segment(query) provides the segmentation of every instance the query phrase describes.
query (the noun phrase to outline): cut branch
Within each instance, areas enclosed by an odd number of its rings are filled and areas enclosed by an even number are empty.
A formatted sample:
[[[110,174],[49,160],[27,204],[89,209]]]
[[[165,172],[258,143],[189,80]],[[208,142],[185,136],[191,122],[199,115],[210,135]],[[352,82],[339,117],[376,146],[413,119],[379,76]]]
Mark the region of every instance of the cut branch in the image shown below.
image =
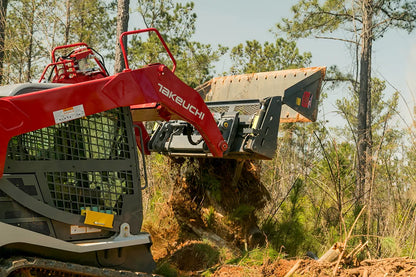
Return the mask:
[[[315,38],[322,39],[334,40],[346,42],[351,43],[357,45],[358,45],[358,42],[351,40],[344,39],[332,37],[325,37],[319,36],[315,36]]]

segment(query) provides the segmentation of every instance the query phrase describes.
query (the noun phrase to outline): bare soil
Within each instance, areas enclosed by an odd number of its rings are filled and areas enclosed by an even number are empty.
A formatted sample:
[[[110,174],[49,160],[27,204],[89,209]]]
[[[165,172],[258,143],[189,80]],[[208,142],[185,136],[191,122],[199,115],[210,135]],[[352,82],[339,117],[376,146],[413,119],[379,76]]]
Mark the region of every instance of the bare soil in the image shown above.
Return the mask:
[[[404,257],[398,258],[390,258],[374,260],[366,260],[358,262],[354,265],[348,265],[340,264],[336,270],[336,263],[322,262],[310,259],[287,259],[267,260],[261,265],[220,264],[218,258],[219,250],[212,246],[200,241],[190,241],[178,246],[171,254],[158,261],[158,263],[163,263],[168,262],[172,267],[176,269],[178,276],[201,276],[205,272],[211,272],[211,277],[258,277],[274,276],[278,277],[295,276],[337,276],[344,277],[355,276],[359,277],[404,276],[416,276],[416,260]],[[291,275],[287,275],[294,266],[296,268]]]
[[[285,276],[296,263],[300,261],[299,267],[295,270],[291,276],[339,276],[343,277],[352,276],[369,276],[373,277],[390,276],[416,276],[416,260],[407,258],[387,258],[389,259],[369,260],[365,260],[354,266],[350,267],[341,267],[334,271],[335,264],[327,263],[323,263],[313,260],[279,260],[257,267],[245,268],[247,267],[225,265],[218,268],[212,276],[218,277],[223,276]]]

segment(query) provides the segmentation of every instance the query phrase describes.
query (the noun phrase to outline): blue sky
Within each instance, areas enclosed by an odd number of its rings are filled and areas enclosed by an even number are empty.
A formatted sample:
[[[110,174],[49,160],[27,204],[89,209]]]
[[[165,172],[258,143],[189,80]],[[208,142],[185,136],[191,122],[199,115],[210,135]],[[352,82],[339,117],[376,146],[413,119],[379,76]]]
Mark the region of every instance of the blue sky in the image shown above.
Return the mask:
[[[197,17],[196,31],[194,40],[213,45],[221,44],[225,46],[232,47],[249,40],[257,40],[261,42],[274,41],[275,37],[269,30],[284,17],[292,17],[290,7],[299,1],[295,0],[259,0],[255,1],[233,0],[194,0]],[[405,103],[413,110],[416,96],[416,30],[411,34],[401,31],[390,31],[382,38],[376,41],[373,47],[373,76],[389,82],[386,94],[390,94],[397,89],[401,92],[402,97],[399,108],[409,124],[411,116]],[[312,53],[312,66],[330,66],[336,64],[342,71],[351,72],[353,62],[353,58],[345,43],[338,41],[311,38],[299,40],[297,44],[302,53],[308,51]],[[341,88],[331,92],[331,96],[327,101],[321,114],[335,126],[340,118],[334,117],[334,106],[335,100],[345,95],[345,89]],[[228,59],[223,59],[216,66],[217,72],[220,73],[228,70],[230,65]],[[186,0],[176,0],[176,2],[189,2]]]
[[[292,17],[290,9],[297,1],[293,0],[262,0],[252,1],[230,0],[195,0],[195,11],[198,17],[194,40],[215,45],[220,44],[231,47],[249,40],[255,39],[262,42],[269,41],[274,41],[275,37],[269,30],[284,17]],[[410,115],[404,102],[412,109],[415,103],[416,93],[416,30],[409,35],[405,32],[393,30],[389,32],[382,38],[375,42],[373,54],[373,76],[387,80],[390,84],[387,89],[388,95],[394,91],[393,87],[399,90],[402,95],[400,107],[403,116],[409,123]],[[312,53],[312,66],[329,66],[335,64],[345,71],[351,71],[353,58],[345,43],[339,41],[311,38],[299,40],[298,45],[301,51],[308,51]],[[345,92],[344,88],[333,92],[325,108],[324,115],[327,120],[335,119],[332,112],[335,99],[342,97]],[[225,59],[216,66],[219,73],[228,70],[229,64]],[[336,125],[338,122],[329,122]]]

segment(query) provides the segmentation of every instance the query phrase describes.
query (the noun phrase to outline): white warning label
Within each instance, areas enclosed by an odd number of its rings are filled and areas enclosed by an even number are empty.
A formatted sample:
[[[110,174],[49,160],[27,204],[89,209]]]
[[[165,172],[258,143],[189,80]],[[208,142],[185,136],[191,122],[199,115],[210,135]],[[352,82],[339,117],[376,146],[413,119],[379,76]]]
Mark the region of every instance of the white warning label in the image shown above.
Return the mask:
[[[92,233],[101,232],[101,230],[97,228],[83,226],[71,225],[71,229],[70,231],[71,235],[77,234],[81,234]]]
[[[55,111],[53,113],[55,121],[56,125],[57,124],[86,116],[85,115],[83,104],[75,106],[66,108],[61,110]]]

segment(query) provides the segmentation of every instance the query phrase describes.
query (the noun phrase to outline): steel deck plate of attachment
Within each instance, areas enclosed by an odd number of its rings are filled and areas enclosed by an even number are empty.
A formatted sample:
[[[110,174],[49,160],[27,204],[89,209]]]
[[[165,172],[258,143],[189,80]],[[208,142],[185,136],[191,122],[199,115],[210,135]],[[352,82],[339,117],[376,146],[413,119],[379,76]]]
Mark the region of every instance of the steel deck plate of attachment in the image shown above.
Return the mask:
[[[306,90],[312,83],[315,90],[314,101],[319,101],[321,83],[325,75],[326,67],[312,67],[310,68],[294,69],[277,71],[217,77],[203,84],[196,89],[206,101],[226,101],[248,99],[260,99],[272,96],[284,96],[286,90],[299,84]],[[280,122],[306,122],[311,121],[288,106],[284,105],[282,109]]]

